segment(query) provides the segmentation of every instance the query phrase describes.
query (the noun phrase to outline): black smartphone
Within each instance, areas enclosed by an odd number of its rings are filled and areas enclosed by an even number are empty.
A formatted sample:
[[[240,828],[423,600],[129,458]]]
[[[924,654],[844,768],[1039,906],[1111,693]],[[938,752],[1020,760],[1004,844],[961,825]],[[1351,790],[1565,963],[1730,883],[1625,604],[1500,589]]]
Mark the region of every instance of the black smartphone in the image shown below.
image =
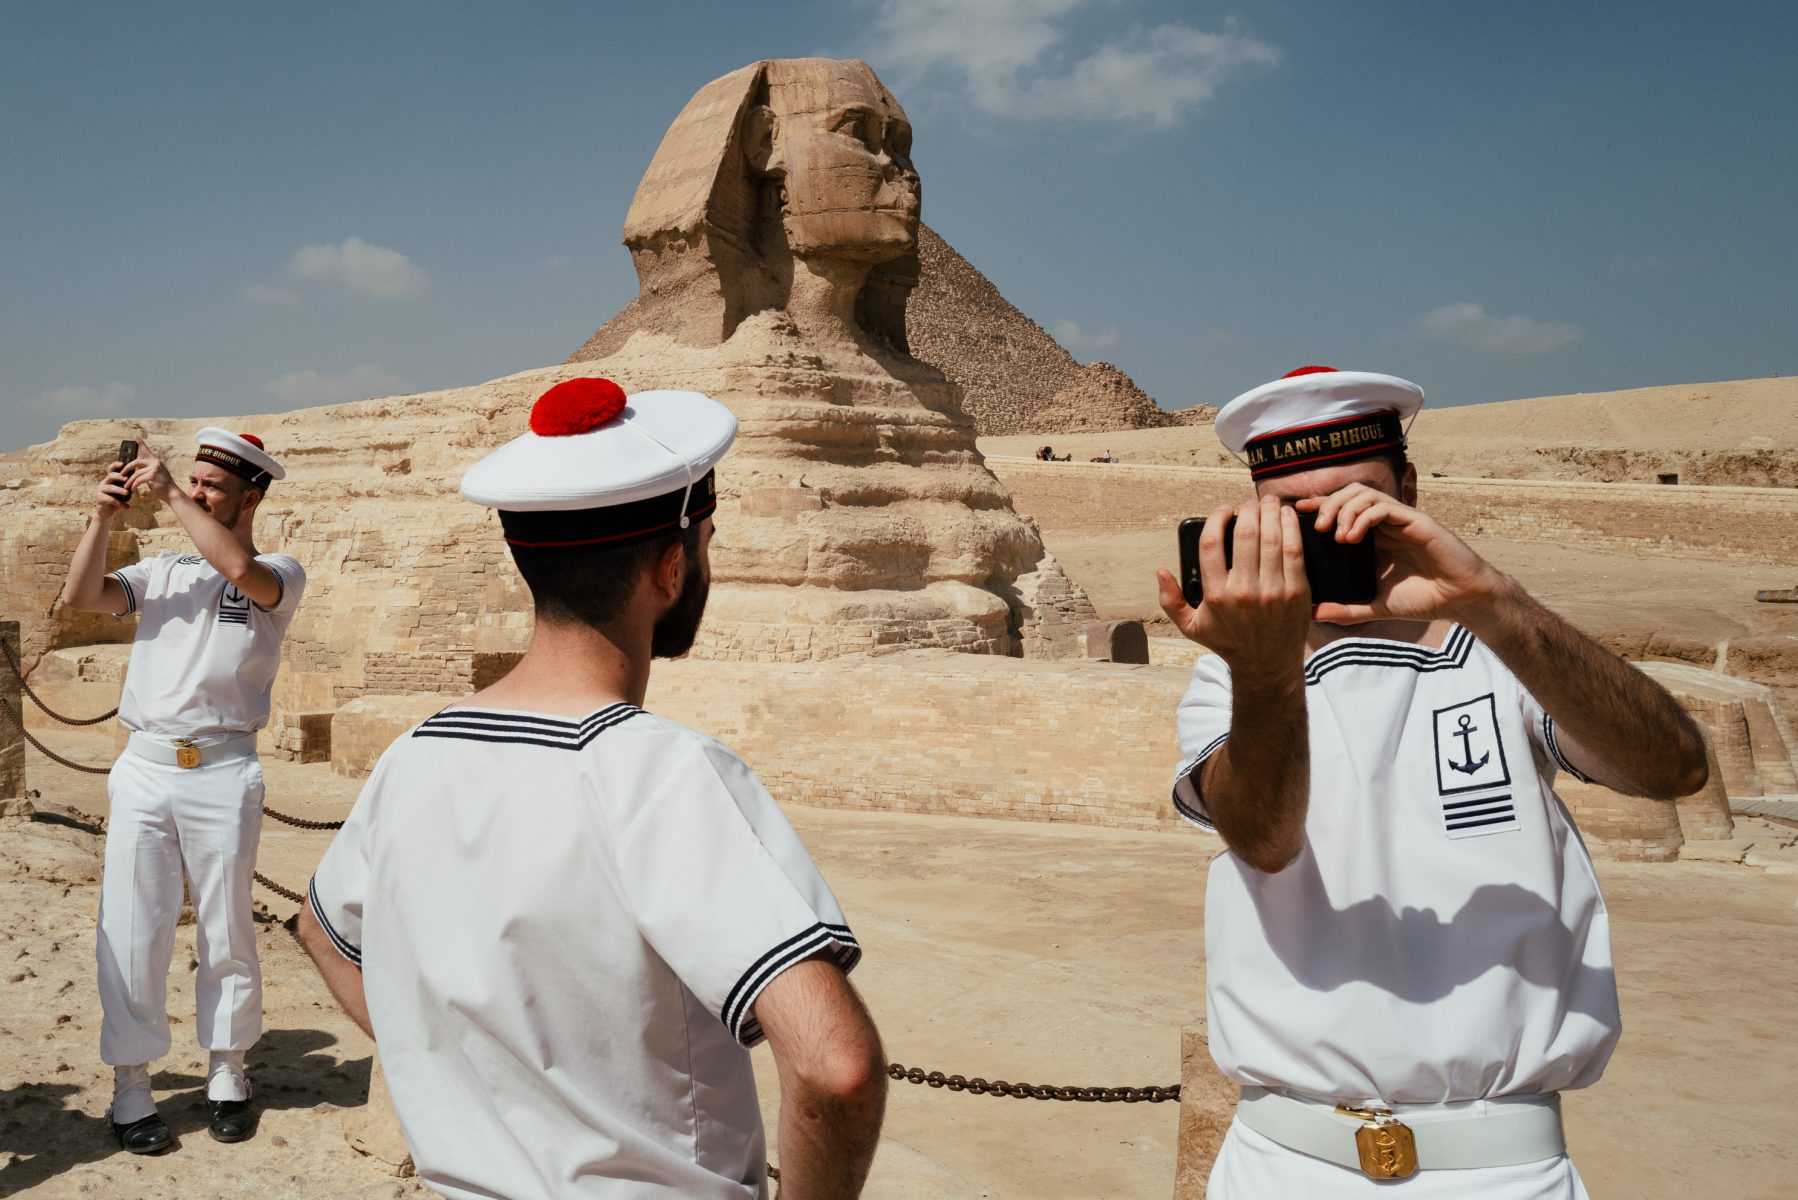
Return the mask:
[[[1313,603],[1368,603],[1377,592],[1377,566],[1372,535],[1355,544],[1336,542],[1333,531],[1321,532],[1314,527],[1315,514],[1299,513],[1305,567]],[[1199,540],[1207,518],[1184,518],[1177,529],[1181,588],[1187,604],[1196,608],[1203,599],[1203,585],[1199,565]],[[1232,566],[1234,517],[1224,532],[1225,567]]]
[[[118,461],[122,464],[127,465],[138,457],[139,449],[139,443],[132,438],[121,441],[118,452]],[[130,495],[128,494],[121,499],[120,503],[128,506],[130,502]]]

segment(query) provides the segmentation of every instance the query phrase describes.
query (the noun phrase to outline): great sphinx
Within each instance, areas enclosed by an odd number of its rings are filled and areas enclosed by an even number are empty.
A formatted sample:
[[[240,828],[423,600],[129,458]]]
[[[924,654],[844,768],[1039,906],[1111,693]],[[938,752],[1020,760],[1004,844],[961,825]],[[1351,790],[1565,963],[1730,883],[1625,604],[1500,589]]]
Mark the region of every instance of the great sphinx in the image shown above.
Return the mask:
[[[669,128],[637,190],[623,229],[641,286],[637,298],[568,360],[633,386],[698,387],[733,407],[743,426],[725,472],[714,561],[714,597],[698,656],[806,659],[926,646],[1047,658],[1076,652],[1076,632],[1093,608],[1046,554],[1036,527],[1013,510],[1007,491],[984,466],[956,386],[907,351],[904,306],[918,276],[919,178],[910,160],[911,128],[901,107],[866,63],[800,58],[758,62],[709,83],[696,93]]]
[[[1067,580],[979,455],[956,388],[906,351],[904,309],[916,276],[919,193],[903,111],[864,64],[823,60],[759,62],[702,87],[668,131],[637,192],[624,231],[641,283],[640,295],[569,362],[465,387],[257,417],[74,421],[54,441],[14,453],[0,497],[0,615],[20,617],[27,665],[49,650],[128,639],[129,623],[60,609],[54,601],[108,452],[139,427],[157,447],[182,447],[200,423],[258,430],[301,464],[264,505],[267,543],[304,561],[313,582],[289,638],[275,712],[324,715],[356,697],[401,692],[466,693],[524,646],[530,603],[486,514],[458,498],[456,484],[471,462],[520,431],[535,397],[573,374],[606,374],[628,390],[698,388],[732,406],[743,424],[737,446],[722,466],[713,597],[694,657],[800,661],[927,647],[1038,657],[1074,656],[1092,604]],[[115,532],[111,566],[184,543],[171,514],[143,498]]]

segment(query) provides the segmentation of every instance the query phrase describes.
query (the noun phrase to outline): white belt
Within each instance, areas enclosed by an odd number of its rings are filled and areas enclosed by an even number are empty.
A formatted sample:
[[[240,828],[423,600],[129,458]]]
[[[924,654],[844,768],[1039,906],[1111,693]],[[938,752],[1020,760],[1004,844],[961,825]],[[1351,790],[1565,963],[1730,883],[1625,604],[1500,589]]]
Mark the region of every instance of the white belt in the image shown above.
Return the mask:
[[[241,757],[255,753],[256,733],[243,733],[201,746],[188,738],[174,738],[164,741],[133,730],[129,737],[128,748],[135,754],[158,763],[188,768],[229,758]]]
[[[1298,1099],[1257,1087],[1244,1086],[1236,1117],[1247,1127],[1292,1150],[1361,1171],[1376,1179],[1404,1178],[1416,1170],[1481,1168],[1523,1164],[1552,1158],[1565,1153],[1558,1094],[1512,1097],[1448,1105],[1398,1106],[1396,1110],[1338,1107],[1327,1102]]]

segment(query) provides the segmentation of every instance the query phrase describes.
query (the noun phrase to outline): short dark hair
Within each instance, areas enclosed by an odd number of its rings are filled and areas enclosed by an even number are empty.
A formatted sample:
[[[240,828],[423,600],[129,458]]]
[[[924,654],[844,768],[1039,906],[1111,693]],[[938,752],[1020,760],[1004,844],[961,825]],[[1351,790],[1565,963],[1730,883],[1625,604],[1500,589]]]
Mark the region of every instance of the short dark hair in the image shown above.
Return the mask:
[[[564,548],[510,547],[513,558],[532,595],[538,620],[575,622],[594,627],[606,625],[621,615],[643,573],[677,542],[683,546],[690,562],[699,554],[700,522],[696,521],[684,530],[622,544]]]
[[[1377,456],[1381,460],[1386,462],[1392,470],[1395,481],[1402,486],[1409,461],[1405,447],[1399,446],[1383,452]]]

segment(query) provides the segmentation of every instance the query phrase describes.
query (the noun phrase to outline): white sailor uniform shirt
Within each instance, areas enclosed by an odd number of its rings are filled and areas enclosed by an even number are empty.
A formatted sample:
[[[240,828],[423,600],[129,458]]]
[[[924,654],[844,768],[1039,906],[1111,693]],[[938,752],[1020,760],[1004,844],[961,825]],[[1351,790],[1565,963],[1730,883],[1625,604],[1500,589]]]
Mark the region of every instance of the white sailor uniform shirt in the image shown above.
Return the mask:
[[[577,719],[452,707],[412,729],[385,752],[311,882],[309,904],[338,951],[362,968],[369,1014],[400,1123],[422,1178],[445,1196],[753,1197],[766,1194],[765,1144],[748,1048],[762,1038],[752,1005],[782,970],[823,951],[849,971],[862,953],[831,891],[777,804],[739,758],[709,737],[622,703]]]
[[[1302,853],[1280,873],[1264,874],[1227,851],[1210,865],[1205,910],[1209,1044],[1220,1069],[1238,1082],[1331,1101],[1427,1104],[1549,1092],[1589,1085],[1599,1078],[1621,1031],[1607,917],[1592,864],[1570,815],[1550,786],[1557,766],[1578,774],[1559,753],[1553,721],[1492,652],[1458,624],[1439,649],[1355,636],[1334,642],[1309,657],[1304,674],[1310,747],[1310,794]],[[1176,776],[1173,803],[1185,819],[1210,830],[1198,767],[1230,738],[1254,737],[1255,730],[1231,730],[1231,676],[1220,656],[1201,657],[1176,719],[1184,760]]]
[[[259,554],[255,560],[272,569],[281,589],[276,604],[265,609],[231,584],[201,555],[165,552],[111,572],[128,600],[123,614],[140,614],[119,707],[119,721],[128,729],[162,737],[186,737],[255,731],[266,725],[282,640],[296,613],[307,579],[299,562],[286,554]]]

